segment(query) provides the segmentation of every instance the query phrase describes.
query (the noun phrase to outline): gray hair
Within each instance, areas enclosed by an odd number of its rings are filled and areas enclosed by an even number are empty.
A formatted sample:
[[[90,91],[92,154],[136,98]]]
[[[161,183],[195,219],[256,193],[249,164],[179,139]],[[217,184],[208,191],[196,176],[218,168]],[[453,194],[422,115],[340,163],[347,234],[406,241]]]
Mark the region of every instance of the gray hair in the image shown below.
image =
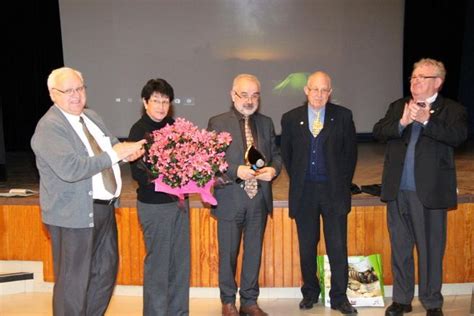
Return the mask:
[[[57,84],[58,78],[64,75],[65,73],[70,72],[74,72],[80,78],[83,83],[84,81],[82,74],[82,73],[74,69],[67,67],[60,67],[62,68],[55,69],[52,71],[48,77],[47,82],[47,86],[49,90],[53,88]]]
[[[252,81],[254,81],[258,86],[260,90],[260,82],[256,76],[249,74],[240,74],[236,76],[233,81],[233,90],[237,86],[240,80],[245,79]]]
[[[426,65],[435,67],[437,72],[436,75],[444,82],[446,74],[446,70],[444,64],[440,61],[434,60],[436,59],[427,58],[423,58],[414,64],[413,69],[414,70],[418,67]]]

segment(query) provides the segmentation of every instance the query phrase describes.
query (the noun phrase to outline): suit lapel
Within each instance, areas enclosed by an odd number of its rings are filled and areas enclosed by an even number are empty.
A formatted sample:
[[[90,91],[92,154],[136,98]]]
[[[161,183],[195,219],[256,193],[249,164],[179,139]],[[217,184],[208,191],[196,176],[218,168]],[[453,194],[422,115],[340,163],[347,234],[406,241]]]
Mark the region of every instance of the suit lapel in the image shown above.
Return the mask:
[[[74,128],[66,117],[62,112],[62,111],[58,109],[55,105],[54,106],[53,104],[52,109],[56,116],[62,120],[65,127],[66,126],[67,126],[66,130],[70,137],[74,141],[75,147],[81,150],[82,151],[87,153],[87,148],[84,144],[79,136],[74,129]]]
[[[229,113],[229,119],[228,121],[229,127],[228,129],[232,136],[233,134],[234,136],[232,142],[233,143],[234,143],[236,148],[238,148],[241,153],[241,157],[243,157],[246,149],[243,142],[242,135],[239,118],[232,109]]]
[[[299,132],[300,138],[302,140],[304,148],[308,148],[309,145],[311,140],[312,135],[309,129],[308,115],[308,111],[307,104],[306,106],[302,106],[298,112],[296,118],[296,128],[297,128]]]
[[[442,109],[443,99],[443,98],[439,93],[436,99],[432,104],[431,106],[430,115],[436,117],[434,116],[438,116]]]
[[[264,141],[263,139],[264,135],[263,130],[261,130],[265,127],[261,126],[264,124],[260,120],[259,114],[255,113],[253,119],[254,117],[254,125],[256,129],[257,139],[257,149],[261,152],[263,152],[264,147],[263,149],[262,145]]]
[[[329,135],[333,132],[337,117],[333,106],[329,103],[327,103],[325,108],[325,112],[324,125],[319,136],[321,137],[322,142],[325,142]]]

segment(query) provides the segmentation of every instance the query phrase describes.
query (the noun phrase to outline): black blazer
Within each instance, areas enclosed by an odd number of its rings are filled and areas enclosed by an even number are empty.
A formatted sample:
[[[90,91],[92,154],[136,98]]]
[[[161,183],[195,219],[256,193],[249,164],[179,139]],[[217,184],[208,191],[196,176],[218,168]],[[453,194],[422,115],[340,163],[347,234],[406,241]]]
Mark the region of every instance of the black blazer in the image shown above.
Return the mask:
[[[451,208],[457,206],[456,177],[454,155],[454,148],[466,140],[468,132],[467,113],[464,107],[456,102],[438,95],[432,106],[432,112],[428,124],[423,128],[415,148],[415,180],[418,196],[425,207],[434,209]],[[407,126],[400,136],[399,129],[399,121],[402,116],[405,104],[411,98],[407,97],[397,100],[391,104],[384,118],[377,122],[373,129],[374,138],[387,143],[382,180],[382,186],[381,201],[391,201],[396,199],[399,190],[404,161],[412,129],[411,125]]]
[[[322,138],[328,178],[328,183],[334,210],[339,213],[349,213],[351,205],[351,193],[350,188],[357,159],[357,152],[356,133],[351,111],[344,107],[330,103],[326,103],[324,127],[318,136]],[[308,105],[306,104],[284,114],[281,120],[282,131],[281,138],[281,149],[283,161],[290,179],[289,194],[289,207],[290,217],[294,218],[300,208],[306,172],[309,158],[312,134],[309,130],[308,113]]]

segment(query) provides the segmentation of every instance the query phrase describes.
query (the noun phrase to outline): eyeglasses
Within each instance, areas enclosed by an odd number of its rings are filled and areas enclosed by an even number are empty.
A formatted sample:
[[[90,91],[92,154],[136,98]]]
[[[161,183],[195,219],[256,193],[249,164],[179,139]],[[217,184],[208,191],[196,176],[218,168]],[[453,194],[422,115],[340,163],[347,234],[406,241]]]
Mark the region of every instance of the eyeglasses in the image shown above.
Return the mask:
[[[411,81],[417,80],[417,79],[421,81],[425,81],[427,79],[431,79],[438,78],[438,76],[428,76],[421,75],[417,76],[411,76],[407,78]]]
[[[254,102],[258,101],[260,97],[260,94],[256,93],[251,95],[250,96],[245,93],[243,93],[240,95],[236,92],[234,90],[235,95],[241,99],[245,99]]]
[[[308,89],[310,93],[314,93],[324,95],[326,95],[330,93],[331,89],[327,89],[323,88],[324,89],[313,88],[315,89],[308,87],[306,88]]]
[[[149,103],[153,103],[153,104],[166,106],[170,105],[171,101],[168,99],[161,99],[151,98],[150,100],[149,98]]]
[[[65,89],[67,90],[62,90],[55,88],[51,88],[65,95],[71,96],[72,95],[76,92],[79,93],[81,93],[85,91],[87,87],[84,85],[79,87],[74,89],[75,88]]]

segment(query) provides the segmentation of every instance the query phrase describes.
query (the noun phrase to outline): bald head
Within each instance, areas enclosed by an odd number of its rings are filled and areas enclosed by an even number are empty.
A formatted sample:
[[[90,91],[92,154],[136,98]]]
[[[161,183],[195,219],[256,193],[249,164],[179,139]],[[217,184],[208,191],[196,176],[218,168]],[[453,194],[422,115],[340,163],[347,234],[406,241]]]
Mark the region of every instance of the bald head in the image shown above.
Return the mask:
[[[331,80],[330,76],[326,73],[322,71],[317,71],[310,75],[307,82],[306,86],[304,88],[305,94],[307,95],[308,105],[312,107],[313,109],[318,110],[324,107],[328,101],[330,96],[332,92]]]

